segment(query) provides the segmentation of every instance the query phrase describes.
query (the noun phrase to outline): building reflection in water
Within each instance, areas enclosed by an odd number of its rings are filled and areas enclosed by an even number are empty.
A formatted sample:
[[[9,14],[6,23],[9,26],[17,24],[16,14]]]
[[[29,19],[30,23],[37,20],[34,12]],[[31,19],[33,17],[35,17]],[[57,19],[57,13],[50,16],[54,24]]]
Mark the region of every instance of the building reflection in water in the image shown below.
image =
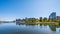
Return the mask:
[[[49,26],[52,31],[56,31],[56,26]]]
[[[60,26],[51,25],[49,26],[52,31],[56,31],[58,27],[59,29],[60,27]],[[60,32],[60,29],[59,30]]]

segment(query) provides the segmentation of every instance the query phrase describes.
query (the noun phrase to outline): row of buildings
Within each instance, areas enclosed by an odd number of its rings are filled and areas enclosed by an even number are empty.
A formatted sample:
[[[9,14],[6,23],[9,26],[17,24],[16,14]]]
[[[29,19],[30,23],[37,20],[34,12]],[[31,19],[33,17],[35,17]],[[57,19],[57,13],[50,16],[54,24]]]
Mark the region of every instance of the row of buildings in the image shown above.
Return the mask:
[[[56,22],[56,20],[59,20],[60,22],[60,16],[56,16],[56,12],[52,12],[49,16],[49,18],[43,17],[45,18],[40,17],[40,19],[33,18],[29,18],[21,19],[16,19],[16,23],[18,24],[20,23],[24,24],[27,20],[27,22],[32,22],[30,21],[35,22],[45,22],[46,19],[48,23],[50,19],[51,20],[54,22]]]
[[[57,17],[56,12],[52,12],[47,19],[45,16],[44,18],[40,17],[39,19],[37,18],[27,18],[27,17],[21,20],[22,19],[16,19],[16,21],[20,21],[31,20],[60,20],[60,16],[58,16]]]

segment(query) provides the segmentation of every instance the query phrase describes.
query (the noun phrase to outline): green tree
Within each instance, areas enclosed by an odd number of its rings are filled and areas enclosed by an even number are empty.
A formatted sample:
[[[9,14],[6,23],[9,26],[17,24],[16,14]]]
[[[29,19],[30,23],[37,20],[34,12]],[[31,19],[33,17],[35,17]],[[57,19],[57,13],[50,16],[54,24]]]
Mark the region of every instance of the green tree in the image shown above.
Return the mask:
[[[39,21],[42,22],[42,17],[41,18],[40,16]]]
[[[47,18],[45,16],[43,20],[45,22],[47,22]]]

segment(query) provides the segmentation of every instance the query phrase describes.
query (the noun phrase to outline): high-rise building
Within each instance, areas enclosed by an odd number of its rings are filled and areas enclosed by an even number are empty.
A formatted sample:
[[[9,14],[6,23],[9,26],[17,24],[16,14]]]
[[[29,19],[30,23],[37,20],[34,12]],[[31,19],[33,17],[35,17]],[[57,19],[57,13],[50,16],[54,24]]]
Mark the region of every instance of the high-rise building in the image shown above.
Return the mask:
[[[58,19],[56,20],[60,20],[60,16],[55,17]]]
[[[49,17],[49,20],[56,20],[56,12],[52,12]]]

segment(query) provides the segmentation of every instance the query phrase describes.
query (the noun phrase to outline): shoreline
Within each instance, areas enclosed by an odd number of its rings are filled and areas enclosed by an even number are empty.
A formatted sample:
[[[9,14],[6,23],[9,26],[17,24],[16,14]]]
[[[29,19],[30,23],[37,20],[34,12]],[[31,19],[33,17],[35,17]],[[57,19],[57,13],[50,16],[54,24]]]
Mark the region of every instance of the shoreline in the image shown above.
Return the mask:
[[[29,24],[33,25],[32,24],[34,25],[37,24],[41,24],[52,25],[59,25],[59,23],[55,22],[39,22],[35,23],[25,23],[29,25]]]

